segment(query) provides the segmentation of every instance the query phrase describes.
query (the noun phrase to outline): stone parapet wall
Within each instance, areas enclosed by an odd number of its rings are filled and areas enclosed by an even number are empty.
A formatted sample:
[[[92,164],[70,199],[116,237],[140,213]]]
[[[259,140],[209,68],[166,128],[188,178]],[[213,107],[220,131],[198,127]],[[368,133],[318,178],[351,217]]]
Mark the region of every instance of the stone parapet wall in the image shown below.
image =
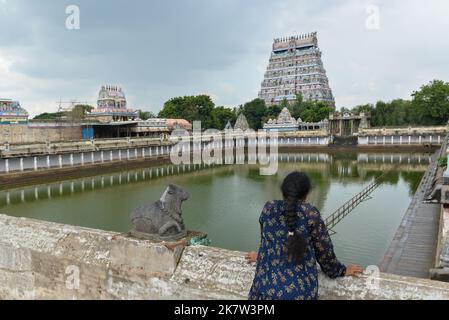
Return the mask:
[[[446,269],[446,273],[449,273],[449,206],[446,205],[441,208],[440,228],[439,232],[437,252],[436,262],[436,268],[442,268]]]
[[[304,131],[284,132],[279,132],[278,135],[280,137],[293,137],[291,138],[300,137],[328,137],[329,135],[326,130],[313,130],[308,131]]]
[[[416,127],[394,128],[379,128],[359,129],[358,136],[374,136],[379,135],[377,136],[392,135],[431,135],[442,134],[444,135],[448,133],[448,126],[434,126],[432,127]]]
[[[254,274],[254,265],[246,262],[244,253],[209,247],[186,247],[183,242],[166,244],[134,239],[109,232],[34,220],[0,215],[0,299],[246,299]],[[333,280],[320,276],[320,294],[322,299],[449,299],[449,283],[383,274]]]
[[[14,157],[40,155],[48,155],[78,152],[92,152],[106,150],[111,150],[131,148],[151,146],[168,145],[173,144],[166,141],[162,141],[158,138],[117,138],[113,139],[104,139],[82,140],[62,142],[35,143],[15,145],[8,145],[0,146],[0,153],[1,157]]]
[[[389,134],[379,135],[375,134],[373,135],[357,136],[357,145],[362,147],[367,146],[386,146],[390,145],[399,146],[415,145],[420,146],[440,146],[444,141],[446,137],[446,133],[430,133],[426,134]]]
[[[82,131],[81,126],[63,126],[58,128],[56,127],[41,127],[29,125],[3,124],[5,125],[0,125],[0,144],[10,143],[11,144],[20,144],[41,143],[47,141],[65,141],[82,140]]]

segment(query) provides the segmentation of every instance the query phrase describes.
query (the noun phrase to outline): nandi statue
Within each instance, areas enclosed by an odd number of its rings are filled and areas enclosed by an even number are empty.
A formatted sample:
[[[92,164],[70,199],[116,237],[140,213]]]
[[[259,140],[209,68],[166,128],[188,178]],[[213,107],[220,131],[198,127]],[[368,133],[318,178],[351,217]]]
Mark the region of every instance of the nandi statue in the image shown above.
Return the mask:
[[[137,208],[131,213],[131,221],[134,227],[130,234],[136,237],[160,241],[171,241],[178,240],[186,236],[187,233],[182,216],[182,210],[181,208],[182,202],[188,199],[189,195],[184,189],[176,185],[170,184],[161,197],[160,200],[150,205],[144,205]]]

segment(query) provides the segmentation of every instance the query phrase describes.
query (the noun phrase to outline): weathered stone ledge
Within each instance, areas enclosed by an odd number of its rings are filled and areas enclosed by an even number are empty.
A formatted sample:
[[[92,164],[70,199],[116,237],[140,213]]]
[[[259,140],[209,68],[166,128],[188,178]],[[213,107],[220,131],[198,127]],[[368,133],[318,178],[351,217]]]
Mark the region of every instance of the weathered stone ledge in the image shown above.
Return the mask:
[[[184,243],[167,244],[135,239],[109,232],[28,219],[0,215],[0,299],[245,299],[249,290],[254,273],[254,265],[248,264],[244,257],[244,253],[209,247],[185,247]],[[435,281],[403,277],[385,274],[369,276],[365,275],[358,278],[345,278],[333,281],[320,275],[320,294],[322,299],[449,299],[449,284]]]
[[[442,134],[447,134],[448,130],[448,126],[430,126],[426,127],[407,127],[399,128],[401,127],[394,128],[386,127],[380,128],[376,128],[360,129],[357,136],[372,136],[381,135],[379,136],[386,135],[400,135],[404,134],[409,135],[415,135],[419,134],[423,135]]]
[[[441,207],[440,226],[438,238],[438,243],[436,253],[436,259],[435,268],[430,271],[432,279],[445,281],[449,282],[449,205],[442,205]]]

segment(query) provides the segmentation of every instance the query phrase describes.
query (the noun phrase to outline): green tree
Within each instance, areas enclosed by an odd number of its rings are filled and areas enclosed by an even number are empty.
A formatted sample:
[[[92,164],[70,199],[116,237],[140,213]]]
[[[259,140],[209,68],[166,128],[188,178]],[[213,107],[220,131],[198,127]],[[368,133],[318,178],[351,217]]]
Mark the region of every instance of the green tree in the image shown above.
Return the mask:
[[[237,117],[236,113],[234,109],[228,108],[221,106],[218,107],[215,107],[212,111],[212,117],[213,121],[212,123],[212,127],[216,129],[223,130],[228,122],[230,120],[231,124],[235,123]]]
[[[359,105],[352,108],[351,112],[358,113],[363,113],[361,112],[368,113],[372,113],[375,109],[374,105],[370,104],[365,104],[363,105]]]
[[[300,118],[301,114],[301,110],[303,109],[303,105],[304,101],[302,96],[299,92],[296,96],[296,101],[289,106],[288,108],[291,114],[295,119]]]
[[[138,114],[138,117],[143,120],[149,120],[147,119],[157,118],[157,117],[153,112],[149,111],[147,111],[137,110]]]
[[[55,120],[60,119],[66,116],[66,114],[65,112],[61,112],[49,113],[46,112],[35,116],[33,119],[38,120]]]
[[[179,97],[173,98],[166,102],[163,107],[158,116],[161,118],[180,118],[188,120],[190,122],[197,121],[201,121],[203,128],[212,128],[213,126],[212,110],[216,107],[211,99],[208,95],[200,95],[198,96],[191,96]]]
[[[257,130],[263,128],[263,120],[265,117],[267,112],[267,108],[263,99],[256,98],[256,99],[246,103],[240,108],[247,120],[250,128]]]
[[[71,111],[67,113],[68,118],[72,121],[78,122],[83,120],[85,117],[86,113],[91,112],[93,109],[93,107],[89,105],[79,104],[73,107]]]
[[[439,125],[446,124],[449,119],[449,83],[439,80],[435,80],[421,87],[420,90],[413,92],[412,106],[415,110],[415,116],[418,123],[426,125]]]
[[[264,123],[268,121],[270,119],[276,119],[279,115],[282,110],[282,107],[279,105],[273,105],[268,107],[267,108],[266,113],[264,118],[263,121]]]
[[[318,122],[328,118],[330,113],[334,111],[334,108],[330,106],[324,102],[318,101],[304,101],[301,105],[299,116],[305,122]]]

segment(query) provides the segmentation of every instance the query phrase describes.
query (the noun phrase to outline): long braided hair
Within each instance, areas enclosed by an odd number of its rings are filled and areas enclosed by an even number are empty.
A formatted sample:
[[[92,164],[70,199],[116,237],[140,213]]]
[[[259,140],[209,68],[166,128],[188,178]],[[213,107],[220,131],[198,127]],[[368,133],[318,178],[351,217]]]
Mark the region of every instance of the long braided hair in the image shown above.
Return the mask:
[[[307,244],[306,240],[296,228],[298,216],[297,211],[298,203],[300,200],[304,200],[310,191],[311,187],[311,183],[309,177],[304,173],[295,171],[289,174],[283,181],[281,188],[285,203],[285,210],[286,222],[288,229],[288,237],[287,250],[289,258],[298,264],[302,264],[304,256],[306,252]]]

